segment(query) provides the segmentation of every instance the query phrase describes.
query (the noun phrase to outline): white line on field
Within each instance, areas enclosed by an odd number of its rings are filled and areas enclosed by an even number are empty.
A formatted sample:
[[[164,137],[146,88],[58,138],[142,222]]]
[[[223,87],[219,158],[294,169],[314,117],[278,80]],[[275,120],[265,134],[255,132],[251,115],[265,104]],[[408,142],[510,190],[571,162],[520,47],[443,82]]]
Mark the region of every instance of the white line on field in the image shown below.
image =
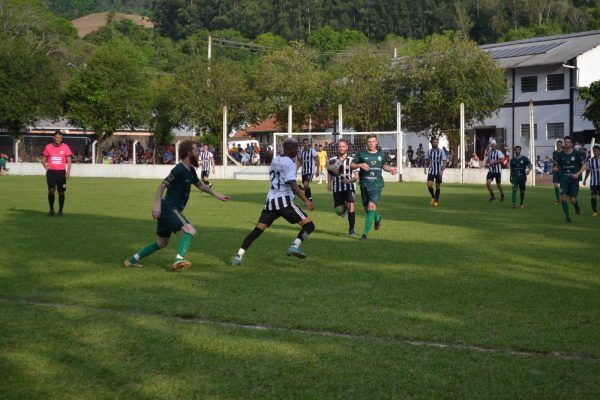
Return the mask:
[[[507,348],[498,348],[458,343],[450,343],[395,337],[353,334],[330,331],[280,327],[267,325],[247,324],[214,320],[192,316],[157,313],[134,310],[126,310],[107,308],[100,308],[83,305],[52,302],[45,302],[25,299],[0,297],[0,301],[8,303],[48,307],[74,308],[82,310],[120,314],[168,318],[174,319],[184,322],[255,331],[268,331],[348,339],[361,340],[396,341],[416,347],[427,347],[458,350],[466,350],[484,353],[495,353],[526,357],[541,357],[565,360],[576,360],[600,363],[600,358],[588,355],[571,354],[559,351],[518,350]]]

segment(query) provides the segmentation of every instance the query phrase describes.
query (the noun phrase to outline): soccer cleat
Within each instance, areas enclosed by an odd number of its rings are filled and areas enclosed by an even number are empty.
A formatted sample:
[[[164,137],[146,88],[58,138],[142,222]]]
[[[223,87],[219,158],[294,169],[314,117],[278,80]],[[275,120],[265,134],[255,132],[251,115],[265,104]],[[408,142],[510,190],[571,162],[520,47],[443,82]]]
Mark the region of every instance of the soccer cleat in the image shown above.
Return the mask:
[[[138,263],[131,263],[128,259],[123,262],[123,266],[126,268],[143,268],[143,265],[142,265]]]
[[[494,199],[496,199],[494,195],[492,195],[491,197],[490,195],[489,201],[492,202],[496,200]]]
[[[231,260],[231,265],[234,266],[240,267],[244,265],[242,265],[242,260],[238,255]]]
[[[517,208],[517,205],[516,204],[512,204],[512,208],[515,209]]]
[[[433,198],[432,197],[430,204],[430,205],[434,206],[436,202],[437,201]]]
[[[566,217],[565,222],[568,223],[572,223],[572,221],[570,217]]]
[[[349,232],[349,236],[352,237],[356,237],[356,231],[355,233],[354,229],[350,229]]]
[[[439,202],[437,201],[435,201],[433,205],[434,207],[438,207],[439,206]]]
[[[379,219],[374,222],[374,228],[375,230],[379,230],[380,228],[382,218],[380,215]]]
[[[500,202],[503,202],[505,199],[504,195],[501,195],[500,200]]]
[[[57,216],[59,217],[63,216],[63,212],[64,211],[60,210],[57,212]]]
[[[173,263],[170,268],[172,271],[177,272],[188,268],[191,267],[191,262],[190,262],[186,260],[180,260]]]
[[[366,241],[367,240],[367,236],[364,234],[362,235],[360,240],[362,241]]]
[[[592,215],[592,217],[597,217],[598,215],[598,213],[597,212],[593,212]]]
[[[522,209],[526,207],[524,206],[526,205],[522,204],[518,207]]]
[[[307,257],[307,254],[305,253],[297,246],[291,245],[287,251],[287,255],[290,256],[295,256],[295,257],[303,259]]]
[[[48,213],[48,216],[51,217],[55,215],[54,209],[50,209]]]
[[[578,205],[574,205],[574,207],[576,214],[580,215],[579,214],[581,213],[581,209]]]
[[[557,206],[560,205],[560,201],[555,201],[554,204],[555,205]]]

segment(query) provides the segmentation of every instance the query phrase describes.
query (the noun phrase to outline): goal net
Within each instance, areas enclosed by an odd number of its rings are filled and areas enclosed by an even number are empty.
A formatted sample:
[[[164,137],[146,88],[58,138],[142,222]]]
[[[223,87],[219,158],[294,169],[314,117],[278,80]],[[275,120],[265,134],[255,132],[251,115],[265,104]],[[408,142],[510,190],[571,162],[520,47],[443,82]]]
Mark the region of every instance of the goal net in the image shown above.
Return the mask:
[[[43,150],[47,144],[52,142],[52,136],[28,136],[26,135],[22,137],[22,144],[24,152],[24,157],[23,161],[30,162],[40,162]],[[87,145],[90,141],[89,137],[63,135],[63,142],[68,145],[75,156],[85,151]]]
[[[400,146],[402,132],[390,131],[388,132],[345,132],[342,134],[330,132],[297,132],[287,133],[279,132],[273,134],[274,154],[278,156],[282,154],[283,148],[282,144],[285,139],[289,137],[293,137],[301,143],[304,139],[308,139],[312,147],[316,149],[321,145],[327,153],[328,157],[333,157],[337,151],[337,142],[342,138],[347,141],[349,149],[349,155],[353,156],[360,151],[367,150],[367,136],[373,134],[377,135],[378,143],[378,147],[384,154],[388,163],[392,166],[397,166],[397,162],[398,149]]]

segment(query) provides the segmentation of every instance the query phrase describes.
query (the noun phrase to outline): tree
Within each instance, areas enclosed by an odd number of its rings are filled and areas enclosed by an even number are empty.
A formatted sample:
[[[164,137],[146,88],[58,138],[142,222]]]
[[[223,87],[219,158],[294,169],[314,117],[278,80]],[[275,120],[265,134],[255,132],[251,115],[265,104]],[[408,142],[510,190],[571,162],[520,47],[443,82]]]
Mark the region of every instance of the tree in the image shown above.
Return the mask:
[[[447,134],[452,148],[456,148],[459,138],[456,130],[459,126],[459,103],[465,103],[465,120],[466,126],[482,122],[496,112],[506,99],[508,92],[504,82],[504,71],[498,68],[491,57],[486,53],[480,50],[474,42],[460,38],[456,35],[444,36],[434,35],[427,42],[427,46],[405,62],[398,65],[401,80],[400,93],[406,108],[406,122],[411,128],[422,132],[429,137],[443,133]]]
[[[66,109],[68,117],[73,123],[86,129],[90,129],[100,136],[100,142],[112,135],[116,130],[124,128],[134,129],[148,122],[149,118],[148,89],[148,75],[143,73],[143,66],[142,61],[133,57],[134,51],[106,44],[95,51],[87,64],[78,69],[73,69],[73,75],[66,97]]]
[[[587,104],[585,112],[583,114],[584,118],[592,122],[596,130],[596,136],[600,135],[600,81],[595,81],[588,87],[582,88],[580,91],[580,98],[586,101]]]

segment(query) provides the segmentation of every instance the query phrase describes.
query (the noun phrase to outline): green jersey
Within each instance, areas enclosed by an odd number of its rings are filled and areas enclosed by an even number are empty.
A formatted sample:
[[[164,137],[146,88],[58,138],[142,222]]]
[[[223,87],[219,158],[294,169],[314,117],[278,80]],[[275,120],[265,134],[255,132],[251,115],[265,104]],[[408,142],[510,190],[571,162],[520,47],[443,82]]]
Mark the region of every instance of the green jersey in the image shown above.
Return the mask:
[[[510,161],[510,171],[511,177],[521,179],[526,177],[527,167],[531,166],[530,160],[525,156],[521,156],[519,157],[513,157]]]
[[[196,184],[200,181],[193,166],[189,171],[182,163],[178,163],[171,171],[168,177],[163,182],[167,188],[167,194],[162,200],[162,208],[165,209],[171,210],[175,209],[181,212],[183,211],[187,203],[189,197],[191,186]]]
[[[0,157],[0,168],[5,168],[6,164],[6,159],[4,157]]]
[[[558,167],[558,171],[561,176],[570,176],[576,173],[581,169],[582,165],[582,160],[579,152],[572,149],[572,153],[568,153],[565,151],[560,152],[557,157],[556,164]],[[581,180],[581,175],[578,179]]]
[[[382,167],[386,164],[384,155],[379,149],[376,153],[371,153],[367,151],[362,151],[356,154],[352,162],[356,164],[365,163],[369,165],[369,170],[367,171],[360,169],[359,176],[361,189],[374,190],[379,190],[384,187],[384,183],[382,175]]]
[[[554,152],[553,150],[552,156],[553,162],[557,164],[558,162],[559,155],[565,151],[562,149],[559,151],[555,150]]]

